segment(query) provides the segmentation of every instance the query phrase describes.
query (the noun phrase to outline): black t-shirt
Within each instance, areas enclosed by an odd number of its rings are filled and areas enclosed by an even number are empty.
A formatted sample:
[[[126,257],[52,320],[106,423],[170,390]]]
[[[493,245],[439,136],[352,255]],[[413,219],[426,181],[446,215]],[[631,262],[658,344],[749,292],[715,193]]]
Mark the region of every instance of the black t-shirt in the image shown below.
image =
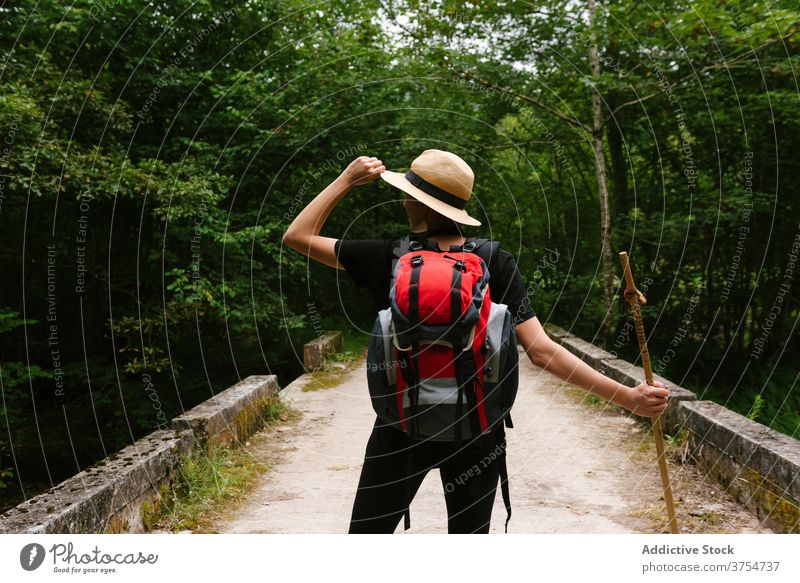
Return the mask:
[[[362,240],[336,240],[334,249],[338,260],[358,286],[367,288],[371,293],[378,310],[388,308],[393,250],[400,242],[396,239],[366,239]],[[535,316],[519,270],[513,255],[501,248],[488,264],[492,302],[506,304],[517,325]]]

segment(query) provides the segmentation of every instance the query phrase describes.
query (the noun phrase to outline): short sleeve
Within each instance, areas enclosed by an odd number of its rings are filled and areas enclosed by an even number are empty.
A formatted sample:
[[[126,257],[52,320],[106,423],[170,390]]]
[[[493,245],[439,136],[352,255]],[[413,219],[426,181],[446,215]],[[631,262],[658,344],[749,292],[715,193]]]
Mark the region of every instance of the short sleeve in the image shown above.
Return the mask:
[[[353,279],[356,284],[363,287],[374,287],[376,282],[388,278],[390,265],[386,257],[390,258],[392,251],[392,242],[388,240],[338,240],[334,243],[334,249],[337,259]]]
[[[490,288],[493,302],[506,304],[514,320],[514,324],[518,325],[536,315],[531,303],[531,299],[515,260],[509,252],[501,250],[498,257],[498,268],[490,276]],[[497,272],[497,277],[493,274]]]
[[[393,251],[398,241],[380,239],[364,240],[337,240],[334,244],[334,251],[339,262],[350,275],[356,285],[368,289],[377,310],[383,309],[389,306],[389,292]]]

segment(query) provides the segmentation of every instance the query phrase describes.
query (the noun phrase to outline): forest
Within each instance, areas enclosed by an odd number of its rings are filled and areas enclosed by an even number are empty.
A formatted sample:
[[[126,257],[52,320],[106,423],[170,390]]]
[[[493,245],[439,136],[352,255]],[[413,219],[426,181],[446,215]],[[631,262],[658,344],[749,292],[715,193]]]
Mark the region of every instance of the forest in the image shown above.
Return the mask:
[[[359,155],[376,156],[397,172],[428,147],[452,151],[468,162],[476,176],[470,212],[484,223],[467,234],[499,240],[516,258],[538,317],[633,361],[638,355],[616,253],[627,249],[647,304],[643,311],[656,373],[779,431],[796,437],[800,423],[797,352],[800,233],[800,91],[798,87],[800,8],[796,2],[583,0],[568,2],[210,0],[17,0],[0,6],[0,511],[36,494],[160,427],[173,417],[251,374],[277,374],[283,386],[302,372],[302,345],[324,330],[344,330],[347,337],[365,345],[375,310],[345,272],[314,264],[281,244],[282,235],[296,214]],[[331,215],[323,234],[339,238],[394,238],[409,231],[400,192],[379,180],[352,190]]]

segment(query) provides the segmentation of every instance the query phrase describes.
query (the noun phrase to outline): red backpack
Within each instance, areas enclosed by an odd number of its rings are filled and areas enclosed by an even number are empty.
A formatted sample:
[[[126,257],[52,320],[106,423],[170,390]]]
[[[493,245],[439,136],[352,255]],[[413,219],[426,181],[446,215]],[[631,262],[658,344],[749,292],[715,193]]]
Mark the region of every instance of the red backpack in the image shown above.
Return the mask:
[[[506,305],[491,301],[489,265],[499,249],[499,243],[482,239],[472,240],[443,252],[432,242],[411,241],[404,239],[394,252],[390,290],[390,307],[378,313],[368,349],[367,373],[372,405],[381,423],[402,430],[412,439],[456,442],[480,436],[487,451],[493,446],[496,453],[491,459],[499,458],[503,495],[510,520],[505,460],[505,442],[499,445],[489,440],[499,423],[513,428],[510,416],[518,385],[516,336],[512,316]],[[407,512],[406,529],[410,525]]]

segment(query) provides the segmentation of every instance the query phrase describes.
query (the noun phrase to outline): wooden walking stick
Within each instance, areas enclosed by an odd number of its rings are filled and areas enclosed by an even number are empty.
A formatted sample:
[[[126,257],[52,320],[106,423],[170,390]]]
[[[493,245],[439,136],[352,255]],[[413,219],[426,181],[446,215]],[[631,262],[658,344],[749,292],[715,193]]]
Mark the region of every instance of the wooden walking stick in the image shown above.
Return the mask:
[[[642,318],[640,306],[646,303],[646,297],[636,288],[628,258],[628,253],[624,251],[619,253],[626,283],[625,298],[631,308],[634,320],[637,338],[645,374],[645,379],[648,385],[653,385],[653,376]],[[660,417],[651,418],[656,445],[659,469],[664,490],[664,496],[668,512],[670,532],[677,535],[679,532],[664,451],[664,445]]]

